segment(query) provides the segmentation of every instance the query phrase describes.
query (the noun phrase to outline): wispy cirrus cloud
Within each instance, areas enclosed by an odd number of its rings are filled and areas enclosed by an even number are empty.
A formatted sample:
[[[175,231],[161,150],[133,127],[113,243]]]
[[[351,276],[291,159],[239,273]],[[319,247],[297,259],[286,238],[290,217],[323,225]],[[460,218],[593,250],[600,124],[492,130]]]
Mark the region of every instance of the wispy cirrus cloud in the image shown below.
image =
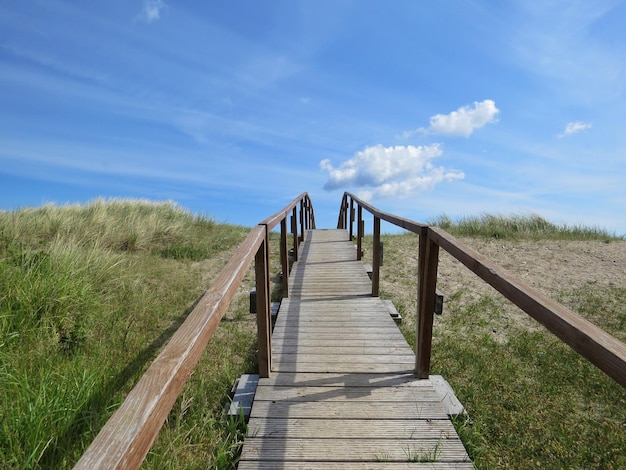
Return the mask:
[[[413,131],[408,131],[403,134],[405,138],[416,133],[460,136],[469,137],[474,131],[488,124],[497,121],[496,117],[500,111],[496,106],[494,100],[487,99],[480,102],[475,101],[472,106],[464,106],[448,114],[436,114],[430,118],[430,126],[427,128],[419,128]]]
[[[321,169],[328,172],[329,177],[323,189],[330,190],[351,187],[361,188],[368,197],[406,197],[415,192],[431,189],[440,182],[457,180],[464,178],[464,174],[459,171],[434,166],[432,160],[442,155],[443,151],[438,143],[427,146],[397,146],[385,147],[378,145],[368,147],[358,152],[350,159],[344,162],[338,167],[334,167],[329,159],[325,159],[320,162]]]
[[[142,10],[140,14],[140,18],[148,23],[154,22],[160,19],[161,13],[167,7],[166,3],[162,0],[144,0]]]
[[[562,138],[570,135],[578,133],[583,132],[591,128],[592,128],[592,123],[588,122],[578,121],[574,121],[566,124],[564,131],[558,135],[558,138]]]

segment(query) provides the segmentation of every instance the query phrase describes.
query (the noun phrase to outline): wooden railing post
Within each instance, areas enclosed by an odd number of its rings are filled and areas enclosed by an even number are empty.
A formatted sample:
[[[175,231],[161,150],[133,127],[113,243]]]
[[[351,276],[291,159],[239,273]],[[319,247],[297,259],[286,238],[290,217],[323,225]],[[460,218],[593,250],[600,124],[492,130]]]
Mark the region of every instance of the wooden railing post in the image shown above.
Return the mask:
[[[256,294],[257,314],[257,331],[258,359],[259,373],[260,377],[266,378],[270,376],[271,368],[271,315],[270,306],[269,289],[268,234],[266,225],[265,239],[256,253],[255,260]]]
[[[280,227],[281,232],[280,251],[282,272],[282,276],[281,280],[282,284],[282,296],[287,299],[289,292],[289,282],[290,266],[288,256],[287,224],[287,220],[286,217],[281,220]]]
[[[316,229],[315,217],[314,208],[309,198],[310,208],[310,213],[311,227],[312,229]]]
[[[291,229],[293,237],[293,245],[294,257],[294,261],[298,261],[298,234],[297,213],[297,209],[298,208],[294,207],[292,212],[291,221]]]
[[[362,260],[362,240],[364,233],[364,222],[362,219],[362,206],[358,203],[357,218],[357,260]]]
[[[374,215],[373,242],[373,251],[372,274],[372,296],[377,297],[379,296],[379,288],[380,266],[380,218]]]
[[[299,217],[301,232],[300,230],[301,236],[300,240],[303,241],[305,236],[304,215],[304,202],[302,199],[300,202],[300,212]]]
[[[434,307],[435,303],[439,246],[431,240],[428,234],[429,228],[423,228],[420,234],[419,245],[418,306],[416,328],[416,376],[421,379],[428,379],[430,372]]]
[[[349,219],[349,240],[352,241],[353,239],[353,225],[355,217],[354,206],[354,199],[350,198]]]

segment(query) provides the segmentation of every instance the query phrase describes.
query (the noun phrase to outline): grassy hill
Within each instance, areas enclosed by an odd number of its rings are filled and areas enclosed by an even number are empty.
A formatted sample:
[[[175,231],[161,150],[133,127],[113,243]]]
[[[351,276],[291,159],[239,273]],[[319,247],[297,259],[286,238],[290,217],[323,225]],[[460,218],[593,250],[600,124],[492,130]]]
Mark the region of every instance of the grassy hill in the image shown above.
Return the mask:
[[[85,206],[48,206],[0,214],[0,408],[0,460],[6,468],[67,468],[72,466],[181,322],[248,232],[245,228],[219,224],[207,218],[197,217],[172,204],[130,200],[97,200]],[[147,461],[147,467],[161,468],[166,455],[169,467],[187,467],[194,462],[208,463],[227,458],[231,450],[227,434],[231,432],[219,419],[222,404],[235,376],[253,368],[254,325],[243,299],[235,303],[224,323],[171,415]],[[171,447],[178,449],[172,460]]]
[[[173,204],[131,200],[98,200],[83,206],[52,206],[0,213],[0,462],[7,468],[71,468],[182,321],[246,235],[247,229],[197,217]],[[470,416],[455,423],[478,468],[626,468],[626,392],[507,302],[444,252],[440,253],[439,286],[446,298],[443,316],[435,318],[432,373],[441,374],[452,384]],[[536,218],[503,218],[486,216],[454,223],[444,217],[436,222],[499,264],[626,341],[626,241],[596,229],[558,227]],[[145,462],[144,468],[229,468],[237,458],[239,431],[222,419],[222,408],[234,379],[242,373],[255,371],[255,317],[248,314],[248,289],[254,282],[250,273],[174,407]],[[392,299],[405,318],[401,329],[411,344],[415,342],[417,237],[413,235],[385,235],[385,263],[381,273],[381,296]],[[365,261],[372,258],[367,239]]]

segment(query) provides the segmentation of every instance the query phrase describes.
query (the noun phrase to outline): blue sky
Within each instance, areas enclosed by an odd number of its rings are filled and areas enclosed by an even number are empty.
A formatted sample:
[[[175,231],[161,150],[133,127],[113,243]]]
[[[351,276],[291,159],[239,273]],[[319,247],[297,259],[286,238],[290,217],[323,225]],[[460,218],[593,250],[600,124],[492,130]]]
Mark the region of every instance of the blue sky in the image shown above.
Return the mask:
[[[449,0],[427,1],[320,0],[312,1],[112,0],[100,2],[49,0],[4,0],[0,5],[0,208],[9,209],[46,203],[85,202],[100,196],[173,200],[184,207],[225,222],[253,225],[283,206],[305,190],[313,199],[318,226],[333,227],[343,190],[354,192],[382,209],[424,222],[443,214],[454,217],[485,213],[504,214],[537,213],[557,223],[589,224],[626,235],[626,29],[625,1],[512,1]]]

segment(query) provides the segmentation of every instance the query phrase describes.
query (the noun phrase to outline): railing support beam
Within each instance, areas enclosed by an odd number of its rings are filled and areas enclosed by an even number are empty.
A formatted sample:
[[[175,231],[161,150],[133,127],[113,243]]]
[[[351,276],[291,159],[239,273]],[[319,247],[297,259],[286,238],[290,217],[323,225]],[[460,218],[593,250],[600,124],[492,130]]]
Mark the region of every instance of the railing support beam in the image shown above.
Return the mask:
[[[265,225],[265,240],[261,245],[256,253],[255,260],[256,294],[257,312],[257,334],[258,356],[259,375],[263,378],[269,378],[271,370],[271,316],[269,290],[268,230]]]
[[[372,272],[372,296],[377,297],[379,296],[380,263],[381,259],[380,252],[380,224],[381,222],[379,217],[374,216],[373,239],[373,249]]]
[[[289,281],[290,267],[288,255],[287,225],[287,221],[286,218],[282,218],[280,225],[281,226],[280,245],[280,252],[282,272],[282,276],[281,280],[282,286],[282,294],[283,298],[287,298],[289,295]]]
[[[436,288],[439,246],[428,237],[429,228],[424,228],[421,232],[419,241],[418,280],[418,307],[416,327],[416,376],[421,379],[428,379],[430,372],[433,322]]]
[[[357,224],[358,222],[357,231],[357,260],[362,260],[362,239],[364,235],[364,223],[362,219],[362,206],[358,203],[357,216]]]

